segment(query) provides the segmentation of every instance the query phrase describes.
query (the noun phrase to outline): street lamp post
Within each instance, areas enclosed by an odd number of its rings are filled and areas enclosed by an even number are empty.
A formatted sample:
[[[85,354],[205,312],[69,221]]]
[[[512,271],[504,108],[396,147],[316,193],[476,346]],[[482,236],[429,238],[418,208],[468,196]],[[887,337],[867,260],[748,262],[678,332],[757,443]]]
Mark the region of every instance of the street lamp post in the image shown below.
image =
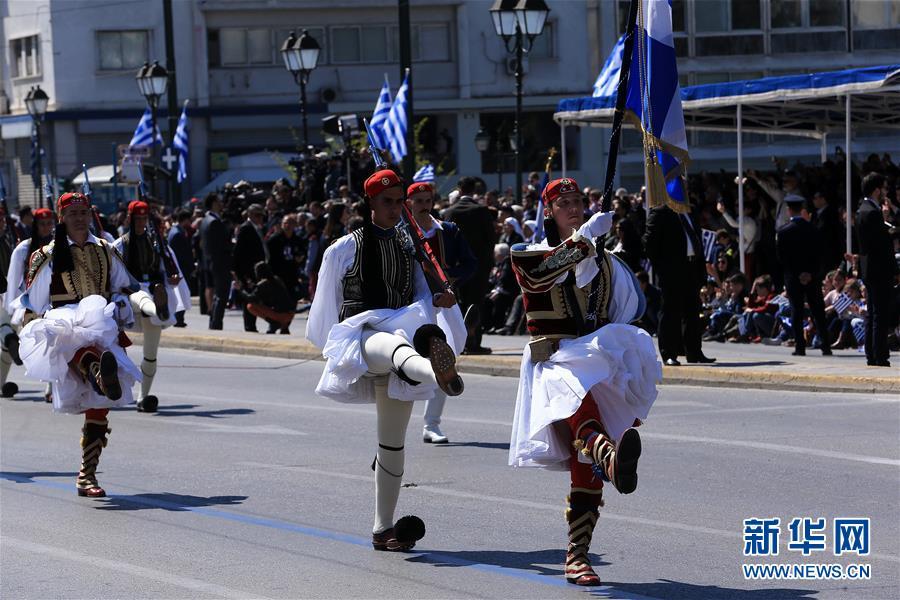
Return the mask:
[[[39,180],[43,172],[42,159],[42,150],[40,136],[40,124],[46,112],[49,102],[49,97],[38,85],[30,89],[24,100],[27,110],[32,119],[35,136],[36,149],[35,150],[36,168]],[[39,207],[43,208],[43,194],[38,184],[37,192],[39,200]]]
[[[155,199],[157,195],[157,155],[155,147],[157,142],[156,132],[157,128],[157,110],[160,97],[166,92],[168,77],[167,70],[154,60],[153,64],[145,63],[137,73],[136,78],[140,92],[145,98],[151,109],[151,161],[154,167],[151,179],[151,194]],[[175,110],[171,106],[169,110]]]
[[[484,128],[480,128],[475,137],[474,141],[477,151],[483,155],[486,152],[491,148],[492,136]],[[499,138],[498,140],[497,148],[498,152],[496,162],[497,160],[498,190],[499,188],[502,194],[502,182],[501,161],[502,155],[500,152]]]
[[[514,146],[516,179],[515,190],[517,204],[521,204],[522,196],[521,130],[520,125],[522,105],[523,57],[531,49],[534,39],[542,33],[549,10],[544,0],[496,0],[490,11],[496,32],[503,40],[507,51],[514,54],[516,59],[515,80],[516,103],[514,132],[515,142]]]
[[[290,71],[301,90],[301,96],[300,100],[303,129],[303,149],[305,153],[308,149],[308,133],[306,87],[311,72],[316,68],[319,55],[321,49],[317,41],[304,29],[298,39],[292,31],[280,50],[287,70]]]

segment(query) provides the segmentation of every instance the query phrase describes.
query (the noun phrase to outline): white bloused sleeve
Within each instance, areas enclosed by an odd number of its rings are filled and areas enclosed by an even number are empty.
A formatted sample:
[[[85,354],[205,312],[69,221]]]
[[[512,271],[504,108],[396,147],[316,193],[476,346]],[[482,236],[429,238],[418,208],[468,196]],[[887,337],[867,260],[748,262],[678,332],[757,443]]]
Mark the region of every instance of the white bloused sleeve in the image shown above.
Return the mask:
[[[586,223],[581,226],[578,231],[582,236],[592,239],[602,236],[609,232],[612,226],[613,212],[598,212],[591,216]]]
[[[330,330],[339,320],[340,309],[343,302],[342,287],[343,278],[352,265],[356,251],[356,245],[355,238],[349,234],[340,238],[325,250],[319,271],[315,295],[309,314],[306,330],[306,339],[319,348],[324,348],[327,341]]]
[[[125,252],[125,240],[124,236],[123,236],[116,239],[110,244],[120,255],[124,256]]]
[[[10,264],[7,276],[7,289],[3,299],[4,305],[7,312],[12,315],[15,310],[14,301],[24,292],[24,278],[26,266],[26,262],[29,258],[28,252],[31,241],[29,238],[19,243],[13,251],[10,260]]]
[[[616,256],[611,255],[612,275],[610,300],[608,312],[608,317],[612,323],[626,324],[642,317],[646,307],[646,301],[638,281],[624,262]]]
[[[50,303],[50,287],[52,272],[52,264],[46,264],[40,270],[35,278],[27,288],[25,292],[20,299],[22,306],[28,308],[38,315],[42,315],[51,308]]]

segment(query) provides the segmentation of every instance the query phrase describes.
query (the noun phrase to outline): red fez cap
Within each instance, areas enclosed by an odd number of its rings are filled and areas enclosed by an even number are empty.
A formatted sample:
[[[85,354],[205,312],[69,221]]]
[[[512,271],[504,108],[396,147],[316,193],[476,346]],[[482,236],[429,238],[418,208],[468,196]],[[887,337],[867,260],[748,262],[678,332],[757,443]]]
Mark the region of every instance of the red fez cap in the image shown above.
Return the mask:
[[[378,171],[373,174],[365,181],[364,188],[366,196],[372,198],[392,187],[401,185],[400,177],[393,171],[388,169]]]
[[[86,196],[79,192],[67,192],[60,196],[57,202],[57,211],[61,216],[63,211],[67,208],[77,205],[81,205],[86,207],[90,207],[90,201]]]
[[[51,210],[47,208],[38,208],[33,211],[33,217],[35,220],[46,219],[53,219],[54,216]]]
[[[432,184],[428,182],[416,182],[408,187],[406,196],[409,197],[416,193],[423,192],[428,192],[433,194],[434,188]]]
[[[548,183],[543,192],[542,197],[546,205],[548,206],[562,195],[571,192],[579,192],[578,184],[573,178],[560,178],[552,181]]]
[[[149,214],[149,206],[146,202],[139,200],[134,200],[129,203],[128,207],[128,211],[129,215],[146,216]]]

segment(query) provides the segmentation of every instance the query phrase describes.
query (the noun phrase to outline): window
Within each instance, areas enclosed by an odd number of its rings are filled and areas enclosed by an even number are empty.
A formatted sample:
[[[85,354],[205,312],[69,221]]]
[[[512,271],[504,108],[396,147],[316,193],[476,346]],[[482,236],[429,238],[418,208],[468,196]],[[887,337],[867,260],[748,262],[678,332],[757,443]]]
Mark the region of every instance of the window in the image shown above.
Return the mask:
[[[331,30],[331,45],[333,62],[338,63],[355,63],[362,62],[360,51],[360,27],[333,27]]]
[[[854,27],[860,29],[883,29],[894,28],[900,25],[900,0],[882,0],[878,1],[864,0],[852,0],[852,11]]]
[[[136,31],[97,31],[98,67],[100,71],[115,70],[132,70],[140,68],[143,64],[149,60],[149,31],[136,30]]]
[[[809,0],[809,9],[810,25],[814,27],[844,26],[845,22],[846,6],[844,0]]]
[[[368,26],[331,27],[330,32],[332,59],[334,63],[345,64],[385,63],[399,62],[400,58],[400,39],[398,26],[372,25]],[[442,62],[452,60],[452,44],[449,26],[445,24],[417,24],[410,27],[411,60],[415,62]]]
[[[534,39],[532,47],[528,54],[529,59],[549,59],[555,57],[554,48],[554,27],[552,23],[547,22],[541,34]]]
[[[771,23],[773,28],[790,28],[802,26],[801,0],[771,0]]]
[[[35,35],[28,37],[10,40],[10,60],[12,72],[12,77],[17,78],[32,77],[41,75],[41,62],[39,42],[39,37]]]
[[[222,28],[219,32],[219,42],[220,62],[222,66],[261,65],[272,65],[274,60],[273,32],[266,28],[245,29],[241,28]]]
[[[388,62],[387,29],[383,26],[361,27],[361,57],[366,62]]]
[[[419,50],[417,58],[414,52],[414,60],[442,62],[451,60],[451,47],[450,32],[447,24],[431,24],[427,25],[421,25],[416,28],[419,32],[418,39]],[[545,29],[541,37],[547,36],[548,25]]]

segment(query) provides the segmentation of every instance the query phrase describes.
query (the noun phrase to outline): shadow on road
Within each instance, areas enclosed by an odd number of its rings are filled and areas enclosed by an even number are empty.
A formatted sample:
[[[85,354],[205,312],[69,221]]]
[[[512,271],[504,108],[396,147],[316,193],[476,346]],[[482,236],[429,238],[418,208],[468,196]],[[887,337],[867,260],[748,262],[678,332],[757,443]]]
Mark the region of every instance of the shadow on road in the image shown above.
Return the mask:
[[[79,474],[76,472],[24,472],[0,471],[0,479],[21,483],[34,483],[35,478],[48,478],[52,477],[69,478],[75,478]]]
[[[718,361],[714,364],[710,365],[702,365],[704,366],[714,368],[743,367],[780,366],[790,364],[786,361],[774,360],[768,361],[732,361],[728,362],[724,361]]]
[[[20,388],[14,396],[10,398],[2,398],[0,401],[27,402],[37,402],[44,403],[45,401],[43,389],[24,389]]]
[[[821,592],[813,590],[778,588],[755,589],[749,590],[715,586],[704,586],[662,579],[651,583],[620,583],[603,581],[604,585],[617,591],[656,598],[664,598],[668,600],[770,600],[791,600],[810,599],[815,597]],[[598,590],[590,595],[597,597],[608,597],[610,593]]]
[[[188,511],[195,508],[215,506],[230,506],[239,504],[248,498],[245,496],[219,496],[207,497],[175,494],[171,493],[142,493],[130,495],[111,495],[103,499],[104,504],[96,508],[100,510],[126,510],[131,511],[135,510],[158,509],[170,511]]]
[[[432,444],[436,447],[471,447],[489,449],[494,449],[509,450],[510,444],[507,442],[494,443],[490,442],[449,442],[442,444]]]
[[[154,415],[161,417],[193,416],[197,417],[216,418],[253,414],[257,411],[246,408],[241,408],[210,410],[191,410],[199,407],[199,405],[187,404],[179,405],[161,405]],[[135,406],[129,406],[125,407],[116,407],[111,409],[111,411],[135,411]]]
[[[406,561],[433,565],[437,567],[463,567],[481,564],[513,569],[526,570],[541,575],[561,577],[564,573],[563,564],[565,560],[565,551],[561,549],[542,550],[521,552],[509,551],[483,551],[427,552],[421,555],[409,558]],[[591,554],[590,559],[591,564],[596,567],[610,564],[600,559],[597,555]],[[549,564],[558,565],[553,567],[545,566]]]

